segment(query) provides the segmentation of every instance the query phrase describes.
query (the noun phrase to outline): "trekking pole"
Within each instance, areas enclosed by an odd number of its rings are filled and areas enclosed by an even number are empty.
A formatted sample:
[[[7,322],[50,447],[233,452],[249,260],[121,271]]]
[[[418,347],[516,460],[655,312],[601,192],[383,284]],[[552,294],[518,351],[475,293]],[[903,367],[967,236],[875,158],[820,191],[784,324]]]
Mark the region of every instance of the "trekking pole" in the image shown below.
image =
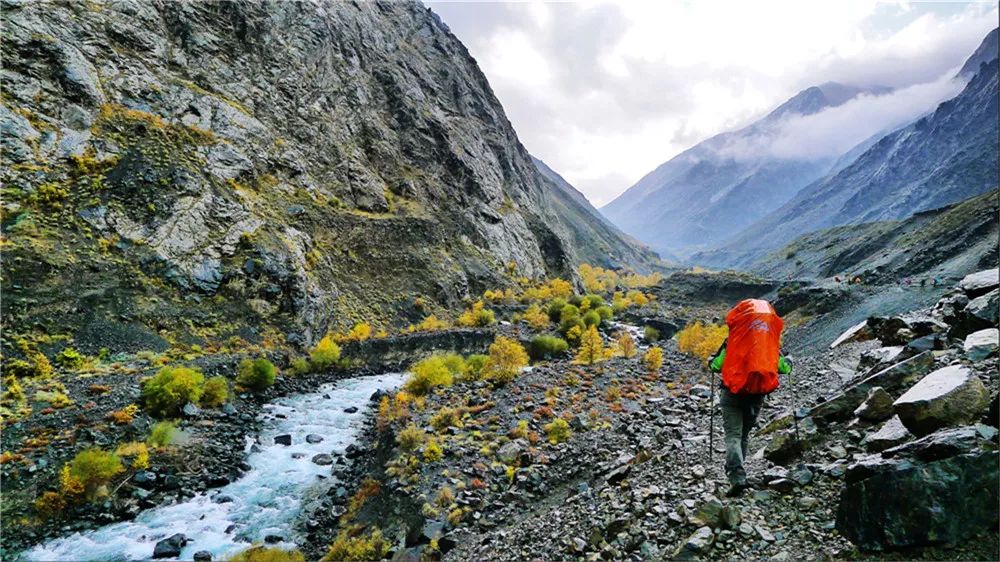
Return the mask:
[[[794,374],[793,376],[794,367],[789,372],[789,387],[791,395],[792,412],[795,438],[796,442],[800,441],[799,435],[798,414],[796,406],[796,394],[794,382]],[[790,359],[786,358],[786,359],[790,364]]]
[[[710,370],[709,373],[710,399],[709,406],[710,424],[709,447],[709,464],[713,463],[712,462],[714,450],[714,377]]]

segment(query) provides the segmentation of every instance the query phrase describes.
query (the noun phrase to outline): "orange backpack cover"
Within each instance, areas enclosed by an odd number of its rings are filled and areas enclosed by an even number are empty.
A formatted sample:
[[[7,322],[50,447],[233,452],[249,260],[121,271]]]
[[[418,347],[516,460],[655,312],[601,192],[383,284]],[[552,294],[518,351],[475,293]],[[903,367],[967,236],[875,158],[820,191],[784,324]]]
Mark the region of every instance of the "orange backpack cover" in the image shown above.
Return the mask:
[[[747,299],[740,302],[730,310],[726,317],[726,323],[729,328],[728,342],[722,368],[723,383],[733,394],[768,394],[779,387],[778,368],[781,335],[783,328],[783,321],[769,302],[757,299]]]

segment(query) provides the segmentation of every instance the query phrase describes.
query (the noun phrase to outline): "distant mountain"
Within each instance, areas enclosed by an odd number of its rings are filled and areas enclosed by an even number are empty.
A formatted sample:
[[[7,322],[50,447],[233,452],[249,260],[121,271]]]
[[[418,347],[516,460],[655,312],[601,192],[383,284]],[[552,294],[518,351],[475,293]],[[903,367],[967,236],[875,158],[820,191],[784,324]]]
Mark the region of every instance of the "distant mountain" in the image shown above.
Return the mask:
[[[994,58],[988,63],[984,63],[959,95],[940,104],[933,113],[880,139],[847,167],[806,187],[790,201],[749,228],[739,233],[720,249],[695,255],[692,260],[706,265],[742,267],[801,234],[819,229],[840,225],[902,219],[920,211],[941,207],[995,189],[1000,179],[998,168],[998,59]]]
[[[818,157],[810,159],[777,158],[764,150],[761,140],[769,135],[774,127],[792,114],[807,115],[842,104],[862,93],[882,93],[882,88],[866,90],[833,82],[805,89],[756,122],[740,130],[721,134],[702,142],[658,167],[601,210],[624,231],[638,238],[658,251],[683,255],[720,243],[788,201],[804,186],[827,173],[836,161],[836,157]]]
[[[571,241],[576,250],[576,256],[580,261],[605,267],[617,268],[625,266],[638,271],[647,271],[651,263],[657,260],[655,253],[645,246],[622,232],[598,211],[585,196],[541,160],[532,156],[531,159],[542,176],[552,184],[545,191],[549,204],[568,233]]]
[[[984,39],[972,56],[968,59],[959,72],[959,76],[970,78],[977,73],[981,65],[999,57],[1000,45],[998,42],[998,35],[1000,35],[1000,27],[990,32]]]

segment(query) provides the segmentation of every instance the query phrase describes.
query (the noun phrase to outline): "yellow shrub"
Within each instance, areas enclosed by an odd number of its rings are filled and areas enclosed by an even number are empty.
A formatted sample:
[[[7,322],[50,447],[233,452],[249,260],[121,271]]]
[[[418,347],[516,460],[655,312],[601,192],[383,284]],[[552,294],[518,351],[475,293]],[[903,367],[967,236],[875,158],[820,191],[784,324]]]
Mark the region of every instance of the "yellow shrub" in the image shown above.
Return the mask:
[[[429,315],[422,320],[418,325],[411,325],[407,328],[407,332],[413,333],[414,332],[419,332],[443,330],[448,328],[447,322],[440,320],[434,315]]]
[[[567,440],[572,433],[569,425],[567,421],[561,418],[557,418],[544,426],[544,427],[548,440],[551,444],[556,444]]]
[[[350,331],[345,335],[341,337],[341,341],[361,341],[370,338],[372,333],[372,328],[368,323],[362,322],[354,325]]]
[[[437,439],[431,438],[427,442],[424,448],[423,457],[425,462],[435,462],[441,459],[443,455],[443,451]]]
[[[340,358],[341,350],[335,341],[332,334],[326,334],[316,345],[310,352],[310,359],[313,369],[318,370],[326,369],[334,365]]]
[[[493,311],[486,309],[482,299],[472,304],[472,307],[463,312],[456,321],[456,325],[464,327],[482,327],[492,325],[495,321],[495,315]]]
[[[146,443],[151,447],[158,448],[162,448],[170,445],[173,441],[176,428],[173,422],[166,421],[156,423],[150,430],[150,434],[147,438]]]
[[[320,562],[359,561],[366,561],[379,560],[385,557],[390,549],[390,544],[384,538],[380,530],[376,528],[368,534],[357,533],[356,529],[347,529],[340,532],[330,546],[326,554]]]
[[[649,348],[643,357],[643,365],[651,372],[656,372],[661,368],[663,361],[663,357],[662,348],[654,346]]]
[[[396,441],[404,451],[413,451],[420,447],[426,440],[426,433],[421,429],[411,423],[397,434]]]
[[[648,304],[650,300],[649,297],[640,291],[636,290],[631,290],[625,295],[629,302],[636,306],[644,306]]]
[[[187,402],[198,402],[203,392],[204,376],[197,370],[186,367],[175,367],[167,366],[160,369],[156,375],[143,383],[141,393],[146,407],[152,414],[169,416],[176,415]]]
[[[591,326],[581,335],[579,350],[575,358],[577,362],[590,365],[601,361],[605,359],[606,355],[601,337],[595,326]]]
[[[537,304],[531,304],[528,308],[520,317],[531,327],[536,330],[542,330],[548,327],[550,320],[548,314]]]
[[[581,264],[578,271],[587,291],[593,293],[607,292],[612,290],[619,284],[619,277],[616,272],[587,264]]]
[[[93,499],[106,484],[115,476],[124,470],[120,458],[115,454],[96,448],[90,448],[80,452],[68,463],[64,466],[61,480],[64,487],[64,492],[75,493],[82,489],[87,499]]]
[[[228,398],[228,382],[226,378],[222,376],[217,376],[209,378],[205,383],[203,394],[201,400],[201,405],[209,407],[218,407],[223,405]]]
[[[520,370],[528,364],[529,357],[523,346],[515,340],[502,336],[498,336],[489,348],[489,354],[482,371],[485,378],[499,384],[504,384],[512,380],[519,374]]]
[[[728,327],[724,325],[706,325],[696,321],[677,333],[678,350],[694,356],[705,362],[719,349],[728,335]]]
[[[637,344],[628,331],[622,330],[616,335],[615,349],[618,354],[626,358],[631,358],[635,356],[637,352]]]
[[[463,426],[461,413],[457,409],[446,407],[442,407],[429,420],[430,425],[437,431],[441,431],[449,427],[454,427],[459,428]]]
[[[297,550],[286,550],[276,547],[255,546],[240,552],[228,558],[227,562],[305,562],[304,555]]]
[[[119,445],[114,453],[122,458],[130,459],[130,467],[137,470],[143,470],[149,468],[149,452],[146,444],[141,442],[129,442]]]
[[[648,275],[642,275],[635,273],[631,273],[623,277],[622,278],[622,283],[627,287],[632,288],[649,287],[655,285],[661,281],[663,277],[663,275],[657,272],[655,272]]]
[[[134,416],[138,413],[139,407],[133,403],[120,410],[114,411],[107,414],[106,419],[118,425],[126,425],[132,423]]]
[[[453,375],[443,356],[435,355],[419,361],[410,368],[410,376],[404,384],[404,389],[413,395],[422,396],[427,394],[434,388],[440,386],[450,386],[453,381]]]

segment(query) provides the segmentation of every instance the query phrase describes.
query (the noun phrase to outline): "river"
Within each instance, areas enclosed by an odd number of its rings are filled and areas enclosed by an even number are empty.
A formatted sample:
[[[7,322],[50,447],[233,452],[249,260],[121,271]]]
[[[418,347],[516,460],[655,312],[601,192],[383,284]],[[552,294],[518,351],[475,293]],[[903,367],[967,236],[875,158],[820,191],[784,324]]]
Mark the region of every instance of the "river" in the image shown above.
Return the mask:
[[[258,448],[251,452],[251,442],[247,443],[247,461],[252,468],[237,480],[223,487],[201,493],[181,503],[146,510],[133,521],[123,522],[49,541],[22,553],[22,558],[36,561],[101,560],[121,561],[150,559],[156,542],[181,532],[189,539],[179,558],[190,560],[197,551],[209,551],[213,560],[222,560],[270,536],[285,537],[276,546],[293,549],[297,544],[291,528],[302,510],[304,499],[318,487],[331,486],[330,467],[312,463],[313,456],[323,453],[341,453],[358,438],[370,396],[377,390],[396,388],[405,375],[393,373],[345,380],[321,386],[316,392],[285,397],[264,406],[265,428],[260,435]],[[274,444],[274,436],[291,434],[292,446]],[[320,443],[307,443],[306,438],[310,433],[324,437]],[[356,413],[344,412],[351,406],[358,408]]]

